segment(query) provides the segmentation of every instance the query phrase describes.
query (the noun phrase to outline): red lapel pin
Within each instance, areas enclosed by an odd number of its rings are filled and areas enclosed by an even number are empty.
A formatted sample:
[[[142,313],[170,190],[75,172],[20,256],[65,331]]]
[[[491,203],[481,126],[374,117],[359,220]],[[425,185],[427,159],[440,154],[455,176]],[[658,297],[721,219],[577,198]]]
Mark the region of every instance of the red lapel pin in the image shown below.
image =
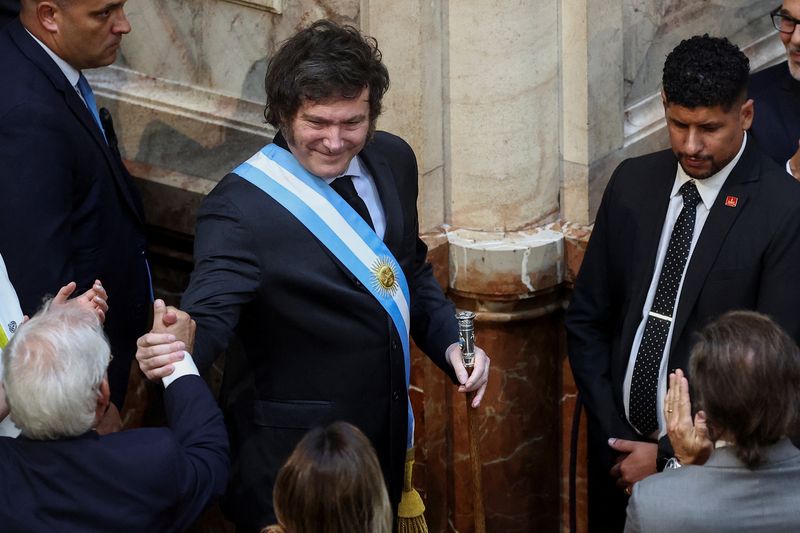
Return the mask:
[[[736,207],[738,202],[738,197],[732,196],[727,196],[727,197],[725,201],[725,205],[728,207]]]

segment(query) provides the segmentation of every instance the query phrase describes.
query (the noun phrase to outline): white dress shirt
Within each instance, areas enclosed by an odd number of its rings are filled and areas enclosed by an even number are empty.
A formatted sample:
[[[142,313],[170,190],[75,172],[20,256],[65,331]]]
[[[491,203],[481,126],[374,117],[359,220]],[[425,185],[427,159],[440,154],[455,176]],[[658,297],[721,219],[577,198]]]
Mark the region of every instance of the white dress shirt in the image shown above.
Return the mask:
[[[373,178],[365,166],[361,162],[359,156],[354,156],[345,172],[339,176],[332,178],[325,178],[326,183],[330,183],[342,176],[353,176],[352,181],[358,195],[365,203],[374,226],[375,232],[382,240],[385,234],[386,222],[384,211],[379,196],[378,191]]]
[[[629,409],[631,384],[636,358],[644,332],[647,318],[653,302],[660,274],[673,228],[683,207],[683,198],[679,191],[680,187],[692,178],[686,174],[680,164],[678,164],[666,217],[661,233],[653,275],[642,311],[640,322],[633,341],[623,385],[623,398],[626,417],[630,420],[630,413]],[[735,157],[717,173],[707,178],[694,180],[702,201],[696,207],[695,224],[688,257],[682,275],[672,316],[674,316],[679,303],[686,271],[690,263],[694,249],[710,211],[723,185],[744,151],[747,141],[747,134],[745,133],[741,147]],[[663,436],[666,432],[663,408],[667,387],[669,351],[674,325],[674,320],[670,326],[660,366],[657,391],[657,413],[659,428],[657,434],[647,435],[654,438]]]
[[[165,388],[178,379],[186,375],[199,375],[199,372],[195,364],[191,355],[186,351],[184,351],[184,358],[183,360],[172,363],[174,370],[172,374],[161,379]]]

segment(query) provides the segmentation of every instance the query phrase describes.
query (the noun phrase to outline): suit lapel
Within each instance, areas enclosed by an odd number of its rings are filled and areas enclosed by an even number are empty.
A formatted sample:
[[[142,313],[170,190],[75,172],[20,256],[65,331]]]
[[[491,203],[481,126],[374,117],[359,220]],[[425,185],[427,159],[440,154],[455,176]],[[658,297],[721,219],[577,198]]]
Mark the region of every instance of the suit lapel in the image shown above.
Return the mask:
[[[782,97],[777,99],[778,108],[781,110],[780,115],[781,126],[787,137],[794,139],[795,137],[794,133],[797,129],[796,118],[800,113],[800,99],[797,98],[800,91],[800,83],[792,77],[788,68],[784,65],[781,81],[781,90],[787,93]],[[796,142],[794,146],[796,149]]]
[[[640,264],[631,269],[637,274],[632,285],[633,289],[630,310],[626,315],[626,320],[623,326],[622,338],[626,344],[623,353],[629,354],[635,333],[641,320],[641,313],[653,277],[660,238],[670,201],[670,194],[674,184],[677,167],[677,162],[671,152],[665,152],[665,161],[657,160],[652,171],[655,179],[651,180],[652,186],[647,192],[638,199],[639,207],[644,215],[641,219],[642,231],[641,243],[632,243],[640,252],[630,257],[639,257]],[[638,179],[647,179],[644,175]]]
[[[131,189],[127,178],[119,167],[108,145],[102,135],[90,112],[59,68],[47,54],[29,35],[18,19],[9,23],[9,32],[16,45],[25,56],[42,70],[57,90],[62,93],[67,107],[92,137],[98,148],[104,155],[118,190],[139,222],[143,223],[143,217],[139,206],[133,197]]]
[[[367,166],[377,187],[380,201],[384,211],[386,227],[383,240],[387,247],[396,257],[401,245],[403,220],[401,204],[393,172],[384,155],[371,148],[371,144],[368,143],[359,155]]]
[[[749,196],[753,182],[757,182],[759,174],[755,168],[756,160],[754,156],[752,140],[748,140],[747,146],[740,159],[723,185],[709,213],[689,262],[679,300],[670,350],[671,353],[681,335],[704,284],[707,276],[714,263],[730,229],[744,208]],[[736,207],[725,206],[727,196],[736,197]]]

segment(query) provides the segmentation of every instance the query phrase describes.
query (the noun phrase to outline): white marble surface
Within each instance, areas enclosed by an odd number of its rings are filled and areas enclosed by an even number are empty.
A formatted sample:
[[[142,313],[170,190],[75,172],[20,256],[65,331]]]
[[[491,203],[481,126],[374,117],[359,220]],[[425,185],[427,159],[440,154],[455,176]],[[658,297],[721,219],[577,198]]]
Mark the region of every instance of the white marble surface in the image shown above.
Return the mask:
[[[663,64],[668,53],[683,39],[699,34],[707,33],[714,36],[726,36],[741,47],[745,47],[769,31],[772,26],[767,14],[780,3],[776,0],[622,0],[624,9],[625,101],[628,106],[636,103],[659,91]]]
[[[377,127],[401,136],[411,145],[416,154],[420,177],[418,198],[421,232],[434,229],[445,221],[445,174],[444,169],[442,76],[443,66],[443,41],[441,3],[422,0],[372,0],[363,3],[361,14],[362,31],[376,38],[385,64],[389,70],[391,86],[383,101],[383,113]]]
[[[450,0],[447,17],[448,61],[445,76],[445,105],[448,112],[446,146],[450,175],[450,222],[457,226],[490,230],[515,229],[556,217],[558,213],[559,173],[559,106],[558,1],[552,0],[506,2],[469,0]]]
[[[513,295],[520,297],[551,289],[564,281],[564,235],[558,225],[547,225],[530,231],[508,232],[479,232],[467,230],[448,231],[450,276],[449,286],[464,293],[477,293],[499,297]]]
[[[298,29],[319,18],[330,17],[342,22],[358,23],[360,1],[354,0],[283,1],[282,15],[256,8],[220,0],[138,0],[125,5],[133,31],[123,40],[122,51],[123,65],[155,77],[213,90],[226,95],[258,101],[264,101],[263,81],[266,70],[266,59],[276,48],[279,43],[290,36]]]

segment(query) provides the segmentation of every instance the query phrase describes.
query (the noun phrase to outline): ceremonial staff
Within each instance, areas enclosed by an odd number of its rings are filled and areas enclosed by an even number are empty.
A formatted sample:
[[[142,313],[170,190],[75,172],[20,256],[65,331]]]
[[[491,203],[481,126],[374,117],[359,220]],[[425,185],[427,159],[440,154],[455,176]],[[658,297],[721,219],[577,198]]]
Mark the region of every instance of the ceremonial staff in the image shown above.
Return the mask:
[[[470,451],[470,460],[472,476],[474,499],[474,506],[473,510],[475,533],[485,533],[485,517],[482,486],[482,467],[480,457],[477,412],[471,405],[476,393],[476,391],[467,392],[466,399],[468,426],[468,436]],[[456,314],[459,328],[459,342],[461,347],[464,366],[471,375],[474,365],[474,349],[475,345],[474,334],[474,326],[475,312],[463,311]]]

